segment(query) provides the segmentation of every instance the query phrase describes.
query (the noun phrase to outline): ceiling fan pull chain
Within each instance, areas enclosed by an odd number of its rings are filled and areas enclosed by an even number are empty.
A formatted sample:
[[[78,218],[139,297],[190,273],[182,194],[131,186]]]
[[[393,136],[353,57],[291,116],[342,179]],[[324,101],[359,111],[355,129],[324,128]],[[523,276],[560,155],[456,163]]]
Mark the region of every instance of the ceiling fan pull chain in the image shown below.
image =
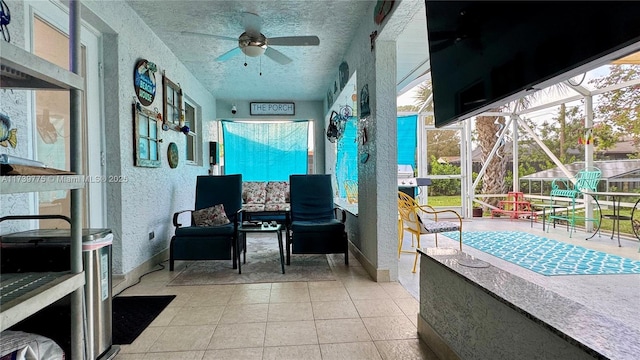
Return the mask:
[[[260,57],[259,60],[259,75],[262,76],[261,65],[261,61],[262,57]]]
[[[247,64],[247,57],[245,53],[245,60],[244,65],[246,68]]]

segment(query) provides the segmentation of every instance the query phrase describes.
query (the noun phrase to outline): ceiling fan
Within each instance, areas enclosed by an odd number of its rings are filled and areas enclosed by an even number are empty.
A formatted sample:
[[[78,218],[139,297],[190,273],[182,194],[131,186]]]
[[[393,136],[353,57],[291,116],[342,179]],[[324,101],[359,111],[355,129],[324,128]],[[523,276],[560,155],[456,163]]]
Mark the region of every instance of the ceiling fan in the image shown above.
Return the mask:
[[[319,45],[319,38],[316,36],[298,36],[276,37],[268,38],[261,33],[262,19],[257,15],[252,13],[244,12],[242,15],[243,26],[245,30],[238,38],[202,33],[185,31],[180,32],[183,34],[194,35],[225,40],[238,41],[238,46],[217,57],[216,61],[226,61],[238,54],[243,53],[248,56],[253,57],[264,55],[279,63],[284,65],[289,63],[293,60],[271,46],[282,46],[315,46]]]

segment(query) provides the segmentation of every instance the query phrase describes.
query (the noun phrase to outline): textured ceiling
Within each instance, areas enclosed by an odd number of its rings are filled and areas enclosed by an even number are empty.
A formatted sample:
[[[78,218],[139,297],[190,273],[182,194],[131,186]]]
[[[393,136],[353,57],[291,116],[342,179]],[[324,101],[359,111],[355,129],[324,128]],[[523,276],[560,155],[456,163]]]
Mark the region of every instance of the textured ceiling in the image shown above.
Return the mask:
[[[369,0],[263,1],[210,1],[198,0],[180,1],[126,0],[143,20],[216,98],[235,100],[323,100],[327,89],[337,76],[337,69],[363,17],[373,16],[374,1]],[[243,32],[242,12],[256,13],[262,20],[262,33],[267,37],[315,35],[320,39],[320,46],[272,46],[293,60],[290,64],[282,65],[264,56],[256,58],[246,57],[241,53],[224,62],[215,61],[216,57],[238,46],[236,41],[182,34],[181,31],[198,32],[236,38]],[[423,72],[419,65],[426,60],[426,25],[423,10],[421,16],[415,16],[413,20],[416,24],[407,27],[411,33],[401,37],[403,42],[413,43],[398,46],[398,79],[405,84],[419,75],[416,68]],[[422,51],[416,51],[416,40],[421,45]]]

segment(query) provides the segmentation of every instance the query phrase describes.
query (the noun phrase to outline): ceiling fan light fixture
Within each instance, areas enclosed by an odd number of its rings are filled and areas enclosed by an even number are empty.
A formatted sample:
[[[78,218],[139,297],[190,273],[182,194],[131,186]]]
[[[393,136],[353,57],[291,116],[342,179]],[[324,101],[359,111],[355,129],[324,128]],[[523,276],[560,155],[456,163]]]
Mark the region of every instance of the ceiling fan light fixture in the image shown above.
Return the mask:
[[[242,52],[246,55],[250,57],[258,57],[264,54],[265,51],[267,47],[266,45],[259,46],[255,45],[248,45],[246,46],[241,48]]]

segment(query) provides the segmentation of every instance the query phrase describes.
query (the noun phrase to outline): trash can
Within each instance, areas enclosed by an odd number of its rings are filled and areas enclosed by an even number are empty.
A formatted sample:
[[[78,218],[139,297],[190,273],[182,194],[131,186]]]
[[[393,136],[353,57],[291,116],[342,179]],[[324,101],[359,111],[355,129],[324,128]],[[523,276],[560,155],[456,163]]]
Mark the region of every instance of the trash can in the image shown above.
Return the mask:
[[[93,339],[93,354],[89,354],[89,359],[96,359],[101,356],[111,348],[112,344],[112,253],[111,255],[113,236],[109,229],[100,229],[87,237],[83,237],[83,258],[85,274],[85,291],[88,337]]]
[[[90,359],[96,359],[108,352],[112,345],[112,257],[111,252],[113,236],[111,229],[82,229],[82,240],[83,264],[85,272],[85,303],[87,327],[88,332],[87,338],[93,338],[93,345],[92,354],[88,354]],[[70,229],[34,229],[0,236],[1,258],[2,273],[31,272],[57,272],[70,270]],[[55,336],[49,336],[56,340]],[[31,330],[37,332],[36,328]]]

